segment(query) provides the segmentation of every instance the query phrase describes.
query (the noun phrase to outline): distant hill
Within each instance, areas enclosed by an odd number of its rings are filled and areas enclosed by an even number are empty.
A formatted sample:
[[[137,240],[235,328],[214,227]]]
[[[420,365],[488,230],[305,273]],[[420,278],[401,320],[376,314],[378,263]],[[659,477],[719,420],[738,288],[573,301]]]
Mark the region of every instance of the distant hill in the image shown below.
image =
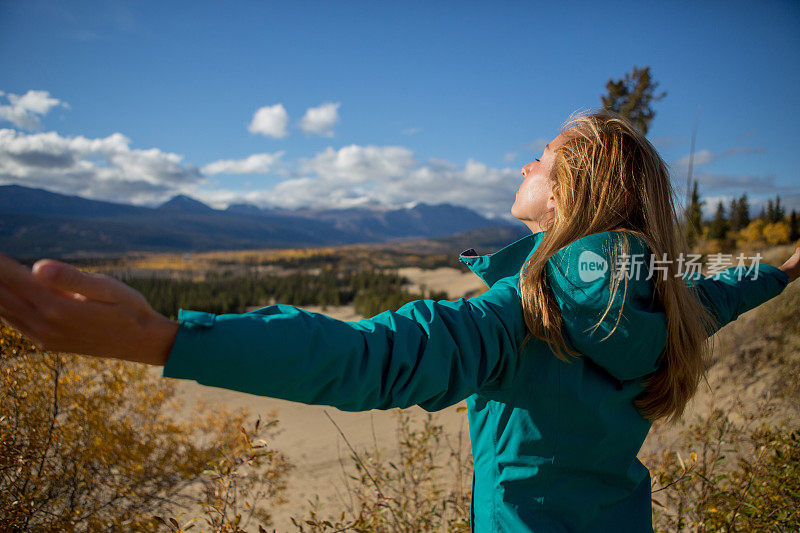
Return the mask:
[[[86,199],[76,196],[68,196],[44,190],[16,185],[0,186],[0,213],[6,214],[10,213],[24,215],[49,216],[110,217],[148,213],[150,209],[131,205]]]
[[[157,208],[159,211],[177,213],[209,213],[214,211],[214,209],[207,205],[199,201],[185,195],[177,195],[172,198]]]
[[[250,204],[242,203],[244,204],[233,204],[229,205],[226,211],[232,213],[255,215],[262,214],[263,211],[258,207],[254,205]]]
[[[376,210],[359,208],[332,210],[264,210],[249,204],[232,205],[227,210],[218,210],[188,196],[179,195],[155,208],[92,200],[16,185],[0,186],[0,252],[19,258],[114,255],[129,251],[199,251],[203,250],[317,246],[378,242],[401,239],[435,239],[465,232],[485,230],[504,233],[519,231],[512,223],[487,219],[468,208],[446,204],[434,205],[420,204],[408,209]]]

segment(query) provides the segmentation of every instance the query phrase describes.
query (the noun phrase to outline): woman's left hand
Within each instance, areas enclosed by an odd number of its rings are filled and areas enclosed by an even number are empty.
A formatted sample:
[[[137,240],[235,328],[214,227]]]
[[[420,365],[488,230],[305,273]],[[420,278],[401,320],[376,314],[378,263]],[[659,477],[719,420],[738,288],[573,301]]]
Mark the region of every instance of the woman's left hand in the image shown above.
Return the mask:
[[[178,330],[178,324],[155,311],[141,294],[123,283],[104,275],[83,272],[67,264],[49,259],[39,260],[29,269],[0,253],[0,316],[32,340],[38,347],[49,350],[116,358],[156,365],[165,364]]]

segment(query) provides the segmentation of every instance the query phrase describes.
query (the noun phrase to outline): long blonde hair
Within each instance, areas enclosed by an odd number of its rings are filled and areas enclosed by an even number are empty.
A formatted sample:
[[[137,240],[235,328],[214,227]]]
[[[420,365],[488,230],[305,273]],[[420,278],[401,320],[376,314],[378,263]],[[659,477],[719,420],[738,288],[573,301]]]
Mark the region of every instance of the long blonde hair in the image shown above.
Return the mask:
[[[658,360],[659,369],[644,380],[645,390],[633,401],[642,416],[653,421],[664,417],[673,422],[680,418],[689,399],[694,395],[701,380],[705,378],[705,366],[710,350],[708,334],[716,324],[715,319],[681,278],[676,276],[676,260],[680,253],[688,253],[688,245],[677,218],[669,173],[666,165],[650,142],[625,118],[608,111],[597,111],[571,117],[563,126],[567,139],[556,151],[552,175],[555,215],[535,252],[521,269],[521,297],[528,334],[548,342],[557,357],[565,361],[580,354],[569,348],[563,338],[561,310],[546,280],[546,263],[558,250],[587,235],[615,230],[622,236],[612,253],[614,264],[619,253],[629,253],[628,235],[640,236],[657,259],[668,257],[666,276],[652,274],[655,290],[665,312],[668,332],[666,345]],[[627,291],[627,277],[612,276],[609,303],[598,325],[606,318],[618,290]],[[620,309],[614,329],[618,324],[624,309]]]

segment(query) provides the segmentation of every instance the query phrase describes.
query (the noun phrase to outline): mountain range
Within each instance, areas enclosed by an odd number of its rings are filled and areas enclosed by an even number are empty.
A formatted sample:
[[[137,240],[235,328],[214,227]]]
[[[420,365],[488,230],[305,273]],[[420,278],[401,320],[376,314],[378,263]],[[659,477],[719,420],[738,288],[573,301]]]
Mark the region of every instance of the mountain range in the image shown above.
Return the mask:
[[[188,196],[178,195],[158,207],[148,207],[94,200],[16,185],[0,186],[0,253],[20,258],[47,257],[83,257],[95,255],[115,255],[129,251],[197,251],[235,249],[306,247],[389,241],[401,239],[436,239],[464,232],[502,235],[504,239],[525,235],[523,226],[509,222],[488,219],[467,208],[448,204],[431,205],[419,204],[411,208],[381,210],[360,208],[320,210],[308,209],[294,210],[264,209],[248,204],[234,204],[223,210],[218,210]]]

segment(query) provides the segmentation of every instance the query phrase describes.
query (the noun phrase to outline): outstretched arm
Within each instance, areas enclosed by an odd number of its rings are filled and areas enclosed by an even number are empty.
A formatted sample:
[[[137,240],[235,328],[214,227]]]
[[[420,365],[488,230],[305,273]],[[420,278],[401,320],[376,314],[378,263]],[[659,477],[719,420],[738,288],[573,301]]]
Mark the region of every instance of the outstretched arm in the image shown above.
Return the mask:
[[[503,280],[478,298],[454,302],[422,300],[359,322],[344,322],[289,306],[278,305],[239,315],[221,315],[181,310],[178,324],[155,312],[138,292],[109,277],[83,273],[65,264],[47,260],[36,263],[32,271],[0,255],[0,314],[43,348],[164,365],[163,376],[197,380],[203,384],[307,403],[332,405],[346,411],[419,405],[428,410],[443,409],[486,387],[501,386],[511,377],[525,329],[514,284]]]
[[[755,280],[751,274],[744,275],[744,267],[731,267],[721,272],[717,278],[700,276],[686,278],[687,283],[694,288],[703,303],[718,320],[720,328],[737,319],[741,314],[754,308],[780,294],[788,284],[800,276],[800,246],[787,261],[780,267],[764,264],[758,265],[758,276]],[[719,329],[715,329],[708,334],[714,334]]]
[[[480,297],[455,301],[416,300],[393,312],[388,311],[357,322],[345,322],[287,305],[273,305],[250,313],[223,315],[181,310],[178,337],[163,372],[163,376],[191,379],[203,384],[310,404],[331,405],[343,410],[358,411],[418,405],[431,412],[454,404],[481,390],[501,386],[514,376],[518,350],[524,335],[524,322],[519,312],[511,319],[509,309],[520,308],[516,289],[508,283],[500,282]]]

